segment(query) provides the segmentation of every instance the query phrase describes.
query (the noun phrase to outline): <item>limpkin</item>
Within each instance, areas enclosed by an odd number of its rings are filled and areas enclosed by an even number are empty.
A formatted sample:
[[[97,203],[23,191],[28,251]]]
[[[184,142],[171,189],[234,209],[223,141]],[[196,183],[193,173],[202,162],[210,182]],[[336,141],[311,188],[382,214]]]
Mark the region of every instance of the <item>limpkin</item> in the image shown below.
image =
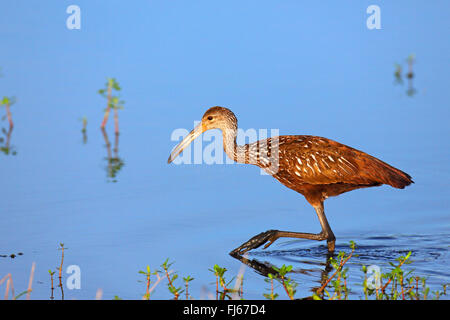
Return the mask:
[[[196,138],[202,133],[211,129],[221,129],[223,137],[223,146],[227,156],[237,162],[257,165],[275,178],[285,186],[302,194],[314,208],[318,216],[323,231],[317,234],[274,230],[269,230],[255,236],[231,252],[231,254],[242,254],[251,249],[256,248],[266,243],[265,249],[280,237],[301,238],[323,241],[327,240],[328,251],[333,252],[335,247],[335,237],[326,218],[324,210],[324,200],[332,196],[336,196],[355,189],[378,186],[385,184],[401,189],[413,183],[410,175],[366,153],[326,138],[306,135],[292,135],[273,137],[244,145],[237,145],[236,141],[237,131],[237,118],[231,110],[223,107],[215,106],[206,111],[200,122],[173,150],[168,160],[169,164]]]

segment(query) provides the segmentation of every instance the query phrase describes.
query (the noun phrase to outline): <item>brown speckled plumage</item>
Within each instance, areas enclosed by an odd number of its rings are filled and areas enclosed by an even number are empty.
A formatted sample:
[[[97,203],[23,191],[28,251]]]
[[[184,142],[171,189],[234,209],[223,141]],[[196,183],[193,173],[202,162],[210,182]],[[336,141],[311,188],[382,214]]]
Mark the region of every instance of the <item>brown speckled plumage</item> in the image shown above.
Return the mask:
[[[202,118],[201,126],[193,130],[190,135],[174,149],[169,159],[170,163],[184,148],[191,141],[202,132],[215,128],[221,129],[223,133],[223,143],[225,151],[230,158],[237,162],[257,165],[263,169],[287,187],[301,193],[317,212],[322,228],[322,232],[315,234],[270,230],[254,237],[233,251],[232,254],[241,254],[264,243],[269,242],[266,247],[280,237],[293,237],[320,240],[327,240],[330,252],[334,250],[335,237],[330,228],[326,219],[323,207],[324,199],[357,189],[387,184],[393,187],[402,189],[413,182],[408,174],[378,159],[363,152],[329,139],[315,136],[295,135],[273,137],[242,146],[236,144],[237,119],[231,110],[221,107],[213,107],[208,110]]]
[[[266,156],[270,161],[263,162],[259,159],[254,163],[265,170],[284,185],[304,195],[311,204],[322,201],[331,196],[335,196],[354,189],[388,184],[396,188],[403,188],[412,183],[411,176],[368,154],[329,139],[313,136],[299,136],[282,136],[268,139],[251,144],[247,150],[255,150],[257,145],[270,145],[272,150],[278,148],[278,166],[267,164],[277,161],[274,155]],[[246,158],[255,159],[254,155],[246,156]],[[261,154],[256,157],[261,158]]]

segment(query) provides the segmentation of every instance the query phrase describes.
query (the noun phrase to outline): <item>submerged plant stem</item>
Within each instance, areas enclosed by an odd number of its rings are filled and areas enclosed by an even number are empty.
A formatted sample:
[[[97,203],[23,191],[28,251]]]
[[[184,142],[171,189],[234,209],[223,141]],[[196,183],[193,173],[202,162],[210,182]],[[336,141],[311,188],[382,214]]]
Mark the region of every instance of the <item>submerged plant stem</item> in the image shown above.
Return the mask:
[[[111,89],[112,91],[111,83],[108,84],[107,95],[107,107],[105,111],[104,118],[101,125],[101,128],[104,129],[106,124],[108,120],[111,107]]]

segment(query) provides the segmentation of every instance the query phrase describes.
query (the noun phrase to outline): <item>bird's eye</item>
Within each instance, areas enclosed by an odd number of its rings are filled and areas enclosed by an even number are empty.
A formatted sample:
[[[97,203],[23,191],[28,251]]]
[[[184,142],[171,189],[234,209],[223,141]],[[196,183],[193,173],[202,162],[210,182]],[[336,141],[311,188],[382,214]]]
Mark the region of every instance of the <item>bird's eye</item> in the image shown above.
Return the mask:
[[[208,120],[212,120],[213,118],[214,117],[210,116],[209,115]]]

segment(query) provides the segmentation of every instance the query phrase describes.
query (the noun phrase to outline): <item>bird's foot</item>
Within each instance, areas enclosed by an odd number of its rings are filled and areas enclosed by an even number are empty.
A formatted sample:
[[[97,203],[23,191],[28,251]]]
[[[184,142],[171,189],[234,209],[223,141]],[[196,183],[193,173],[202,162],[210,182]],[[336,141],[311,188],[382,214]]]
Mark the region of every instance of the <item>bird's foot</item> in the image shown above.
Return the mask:
[[[243,244],[229,253],[232,255],[242,255],[246,252],[252,249],[258,248],[259,247],[267,242],[269,242],[264,246],[264,250],[265,249],[270,246],[273,242],[279,238],[278,234],[278,230],[270,230],[263,232],[253,237]]]

